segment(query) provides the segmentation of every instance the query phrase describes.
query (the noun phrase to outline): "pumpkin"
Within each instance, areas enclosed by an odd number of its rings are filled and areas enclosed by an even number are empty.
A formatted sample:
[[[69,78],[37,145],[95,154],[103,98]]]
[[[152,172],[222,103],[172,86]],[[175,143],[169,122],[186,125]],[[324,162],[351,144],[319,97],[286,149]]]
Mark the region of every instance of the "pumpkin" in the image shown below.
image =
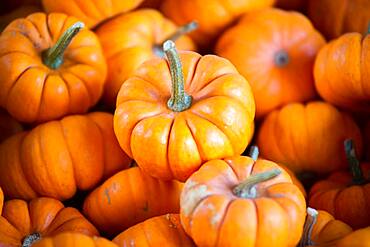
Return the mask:
[[[337,219],[341,220],[355,229],[363,228],[370,225],[370,163],[363,164],[362,167],[356,157],[354,147],[352,140],[345,140],[345,149],[351,173],[344,171],[340,171],[333,173],[325,180],[317,182],[311,189],[309,195],[309,205],[315,208],[328,211],[330,213]]]
[[[236,156],[222,160],[216,159],[206,163],[186,181],[180,199],[180,215],[182,224],[187,234],[191,236],[197,246],[271,246],[271,242],[276,246],[296,246],[301,236],[305,218],[306,203],[304,197],[298,188],[293,184],[289,175],[275,163],[264,159],[256,159],[252,154],[253,159],[245,156]]]
[[[40,198],[36,198],[28,202],[17,199],[10,200],[5,202],[2,214],[0,218],[0,246],[17,246],[28,247],[41,238],[55,235],[62,232],[69,231],[78,232],[86,235],[93,236],[99,234],[95,227],[87,220],[84,217],[77,209],[69,207],[65,208],[61,202],[51,198],[42,197]]]
[[[27,16],[32,13],[41,11],[41,9],[39,6],[35,5],[23,5],[9,12],[7,12],[2,15],[0,15],[0,32],[12,21],[18,18],[23,18]]]
[[[275,0],[244,0],[240,1],[218,0],[209,0],[205,1],[191,0],[182,1],[174,0],[164,0],[161,6],[162,12],[176,23],[179,25],[183,25],[191,21],[196,20],[199,24],[199,28],[194,32],[190,34],[198,44],[204,48],[211,46],[213,41],[230,25],[241,15],[246,12],[250,11],[250,12],[268,7],[274,4]]]
[[[335,243],[335,247],[352,247],[356,246],[361,247],[369,247],[370,239],[370,226],[368,226],[368,227],[356,230],[339,240]]]
[[[158,58],[150,60],[141,65],[132,76],[123,83],[117,98],[117,106],[114,116],[114,130],[122,149],[137,162],[138,166],[145,172],[155,177],[168,180],[173,178],[184,181],[207,160],[221,158],[241,154],[245,149],[253,134],[254,126],[253,122],[255,110],[254,99],[248,82],[240,75],[232,64],[227,60],[214,55],[202,56],[194,52],[183,52],[178,55],[174,43],[170,40],[164,43],[164,50],[169,61]]]
[[[366,0],[335,0],[337,1],[329,0],[308,0],[308,15],[318,30],[322,33],[329,39],[337,38],[342,34],[349,32],[357,32],[364,33],[367,29],[370,18],[370,1]]]
[[[21,132],[23,129],[22,125],[13,118],[7,114],[7,112],[0,108],[0,143],[4,140],[16,133]]]
[[[325,246],[334,244],[337,240],[342,238],[352,232],[352,228],[343,222],[335,219],[332,215],[325,211],[320,210],[316,210],[312,208],[308,207],[307,210],[307,216],[306,221],[304,227],[304,232],[301,240],[298,247],[321,246]]]
[[[0,105],[6,109],[13,117],[22,122],[42,122],[59,118],[69,114],[84,113],[99,100],[102,93],[106,74],[106,62],[99,42],[95,34],[87,29],[83,29],[83,24],[73,17],[57,13],[47,15],[43,13],[30,14],[27,18],[21,18],[14,21],[7,26],[0,36]]]
[[[87,115],[75,115],[66,117],[59,121],[52,121],[39,125],[30,131],[21,132],[9,138],[0,144],[0,185],[9,198],[21,198],[27,200],[40,196],[47,196],[63,200],[71,198],[75,193],[77,189],[84,190],[93,189],[103,177],[108,177],[116,172],[129,166],[130,160],[120,148],[113,132],[113,116],[108,113],[95,112]]]
[[[324,45],[325,41],[318,31],[316,31],[308,19],[298,12],[290,12],[272,8],[244,15],[238,23],[229,29],[221,36],[216,45],[216,54],[229,59],[236,67],[241,74],[250,82],[256,103],[256,117],[260,118],[275,109],[291,102],[303,102],[314,98],[316,94],[315,90],[312,70],[317,52]]]
[[[117,247],[117,245],[106,239],[101,237],[91,237],[78,233],[66,232],[64,232],[52,237],[48,237],[41,240],[32,245],[32,247],[60,247],[64,246],[73,247]]]
[[[163,57],[164,55],[161,43],[167,39],[177,39],[176,43],[179,49],[186,50],[195,50],[195,45],[187,36],[179,37],[183,34],[191,30],[195,27],[194,22],[183,28],[179,28],[176,32],[176,27],[171,21],[167,19],[158,11],[149,9],[144,9],[118,16],[106,22],[96,30],[98,37],[101,42],[108,66],[108,73],[103,96],[105,103],[110,106],[115,106],[118,92],[123,82],[145,61],[156,56]]]
[[[293,103],[288,105],[267,115],[262,123],[257,136],[257,144],[263,157],[285,165],[295,173],[312,172],[323,175],[348,166],[343,146],[343,141],[349,138],[353,139],[357,147],[357,153],[360,157],[362,153],[362,140],[359,128],[351,117],[351,116],[338,110],[330,104],[318,101],[305,104]]]
[[[180,222],[180,218],[178,214],[168,214],[164,215],[151,218],[130,228],[116,236],[113,240],[118,246],[122,247],[129,246],[152,247],[162,246],[171,247],[195,247],[195,245],[189,236],[187,236],[182,227]]]
[[[370,34],[363,35],[359,33],[349,33],[341,36],[337,39],[332,41],[323,47],[318,54],[315,63],[314,70],[315,84],[318,91],[322,98],[335,105],[349,110],[358,111],[370,112],[370,72],[369,74],[370,66],[369,58],[370,56]]]
[[[301,182],[296,176],[288,167],[284,165],[279,163],[278,165],[288,173],[291,178],[293,184],[297,186],[302,193],[305,198],[307,198],[307,194],[303,185]]]
[[[162,215],[168,213],[179,213],[179,198],[182,187],[182,183],[175,181],[164,181],[156,179],[144,173],[137,167],[133,167],[115,174],[104,182],[87,196],[83,205],[83,212],[94,224],[97,228],[110,235],[114,235],[134,225],[152,217]]]
[[[137,7],[143,0],[118,0],[90,1],[68,0],[69,1],[61,0],[42,0],[42,4],[45,11],[49,13],[52,12],[59,12],[74,16],[78,18],[84,22],[87,26],[91,28],[95,26],[103,21],[120,13],[127,12]]]

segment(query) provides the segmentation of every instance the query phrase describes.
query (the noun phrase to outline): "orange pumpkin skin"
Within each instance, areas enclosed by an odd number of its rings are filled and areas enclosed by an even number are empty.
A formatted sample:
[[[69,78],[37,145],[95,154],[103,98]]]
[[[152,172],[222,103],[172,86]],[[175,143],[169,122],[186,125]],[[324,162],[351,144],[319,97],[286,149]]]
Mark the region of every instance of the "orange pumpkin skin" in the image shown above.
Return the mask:
[[[340,239],[351,233],[352,233],[352,228],[340,220],[336,220],[332,215],[325,211],[321,210],[316,210],[308,207],[307,212],[307,216],[305,224],[304,231],[299,247],[328,246],[326,247],[332,246]]]
[[[81,20],[90,28],[94,27],[103,21],[120,13],[127,12],[137,7],[143,0],[115,0],[93,1],[87,1],[71,0],[67,1],[61,0],[42,0],[42,4],[44,9],[47,13],[54,12],[59,12],[74,16]]]
[[[38,234],[41,238],[55,235],[62,232],[69,231],[78,232],[89,236],[100,235],[96,229],[77,209],[69,207],[65,208],[61,202],[51,198],[42,197],[31,200],[28,204],[26,201],[16,199],[10,200],[5,202],[2,214],[0,218],[0,245],[5,247],[22,246],[22,243],[26,237],[32,234]]]
[[[94,188],[102,178],[110,176],[116,172],[129,166],[130,160],[120,148],[113,132],[113,118],[111,114],[98,112],[85,115],[68,116],[59,121],[52,121],[39,125],[32,130],[19,133],[9,138],[0,144],[0,185],[9,198],[21,198],[27,200],[40,196],[47,196],[63,200],[71,198],[75,193],[77,189],[86,190]]]
[[[370,35],[363,36],[359,33],[349,33],[341,36],[337,39],[332,41],[323,47],[318,54],[315,63],[314,70],[315,84],[318,91],[322,98],[333,104],[350,110],[364,112],[370,112],[370,63],[368,58],[370,57]]]
[[[213,160],[206,163],[186,181],[180,200],[180,215],[182,224],[185,230],[198,246],[270,246],[273,242],[275,246],[295,246],[301,237],[305,216],[305,200],[301,192],[292,182],[289,175],[275,163],[261,159],[255,161],[248,157],[239,156],[223,160]],[[253,187],[255,195],[251,198],[241,198],[234,194],[235,186],[254,175],[268,171],[278,169],[281,173],[277,177],[258,184]]]
[[[366,184],[360,185],[352,184],[352,177],[350,173],[346,171],[340,171],[332,173],[326,180],[320,181],[313,185],[309,194],[309,205],[315,208],[325,210],[332,214],[335,218],[348,224],[355,229],[363,228],[370,225],[370,184],[368,181]],[[370,163],[364,163],[361,168],[366,180],[370,181]]]
[[[32,245],[32,247],[59,247],[63,246],[74,247],[117,247],[117,245],[110,241],[104,238],[94,236],[92,237],[77,233],[68,232],[64,232],[52,237],[48,237],[41,240]]]
[[[356,230],[339,240],[335,243],[335,247],[352,247],[356,246],[361,247],[369,247],[370,245],[370,226],[368,227]]]
[[[289,168],[282,164],[277,164],[288,173],[291,179],[293,184],[297,186],[302,193],[305,198],[307,198],[307,194],[303,185],[301,182],[296,176]]]
[[[7,26],[0,36],[0,88],[0,105],[6,109],[13,117],[22,122],[42,122],[59,118],[69,114],[84,113],[98,101],[103,91],[104,82],[106,77],[106,62],[102,52],[101,46],[95,34],[87,29],[82,29],[73,39],[64,52],[64,60],[58,69],[52,69],[45,65],[40,54],[54,46],[56,42],[65,31],[77,22],[76,18],[57,13],[47,15],[43,13],[30,14],[27,18],[15,20]]]
[[[315,97],[316,93],[315,90],[312,70],[316,55],[325,42],[320,33],[316,31],[308,19],[298,12],[290,12],[277,9],[268,9],[244,15],[238,23],[226,31],[219,39],[216,46],[216,54],[229,59],[236,67],[241,74],[250,82],[256,103],[256,117],[258,118],[263,116],[275,109],[291,102],[304,102]]]
[[[276,0],[244,0],[240,1],[220,0],[209,0],[205,1],[191,0],[182,1],[174,0],[164,0],[161,6],[162,12],[176,23],[182,25],[191,21],[195,20],[199,23],[199,27],[196,31],[191,33],[190,36],[202,47],[209,47],[215,39],[218,36],[242,14],[246,12],[250,12],[265,8],[273,5]]]
[[[22,131],[23,129],[22,125],[15,120],[15,119],[8,115],[6,111],[5,111],[0,108],[0,143],[9,137],[17,133]]]
[[[329,0],[308,0],[308,15],[318,30],[326,36],[329,39],[337,38],[342,34],[350,32],[355,32],[364,33],[367,29],[370,18],[370,12],[368,11],[370,7],[370,2],[366,0],[339,0],[335,1]]]
[[[108,21],[98,28],[96,32],[102,45],[103,49],[108,65],[108,73],[103,96],[105,102],[110,106],[115,106],[116,102],[116,97],[123,82],[145,61],[158,56],[158,48],[161,48],[161,43],[172,34],[176,31],[176,26],[170,20],[165,18],[161,13],[155,10],[145,9],[136,11],[123,15],[118,16]],[[176,41],[177,47],[181,50],[194,50],[195,46],[191,39],[187,36],[183,36]]]
[[[130,228],[116,236],[112,241],[121,247],[128,246],[153,247],[161,246],[172,247],[195,247],[195,245],[189,236],[187,236],[182,227],[180,222],[180,218],[178,214],[168,214],[164,215],[151,218]]]
[[[257,142],[262,156],[268,159],[284,164],[295,173],[308,171],[315,172],[319,174],[326,174],[331,172],[348,166],[342,142],[346,139],[353,139],[357,148],[358,157],[361,157],[362,151],[362,140],[359,128],[353,120],[348,114],[339,111],[334,107],[327,103],[317,101],[305,104],[293,103],[272,112],[266,117],[262,124],[257,137]]]
[[[156,179],[143,173],[137,166],[129,169],[121,171],[108,179],[100,186],[90,193],[84,202],[83,209],[84,214],[92,221],[97,228],[110,235],[116,234],[134,225],[152,217],[162,215],[168,213],[179,213],[179,198],[182,187],[182,183],[175,181],[164,181]]]
[[[166,104],[171,95],[171,89],[172,85],[170,71],[166,60],[157,58],[146,62],[140,66],[133,76],[126,80],[120,90],[117,100],[117,105],[114,117],[114,130],[122,149],[137,162],[138,166],[148,173],[155,177],[168,180],[174,178],[184,182],[191,174],[199,168],[204,161],[241,154],[245,149],[253,135],[255,106],[253,96],[248,82],[240,75],[232,64],[227,60],[214,55],[202,56],[194,52],[181,52],[180,57],[184,74],[184,90],[193,98],[191,107],[181,112],[175,112],[169,109]]]

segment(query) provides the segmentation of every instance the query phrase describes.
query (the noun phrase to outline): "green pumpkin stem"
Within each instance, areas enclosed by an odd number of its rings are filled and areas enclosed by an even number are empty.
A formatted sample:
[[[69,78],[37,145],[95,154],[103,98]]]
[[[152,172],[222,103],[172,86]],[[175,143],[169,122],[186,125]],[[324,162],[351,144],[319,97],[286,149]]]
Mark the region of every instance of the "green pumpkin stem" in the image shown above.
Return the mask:
[[[171,40],[175,42],[178,39],[182,36],[193,31],[194,30],[198,28],[198,24],[195,20],[184,25],[179,27],[173,34],[169,36],[166,40]]]
[[[298,245],[298,247],[312,246],[316,245],[311,238],[313,228],[317,221],[318,213],[318,211],[312,208],[308,207],[307,210],[307,214],[304,226],[302,237]]]
[[[180,112],[190,108],[192,101],[192,97],[185,92],[184,87],[184,78],[183,74],[181,61],[175,46],[174,42],[170,40],[163,43],[163,49],[166,55],[169,65],[171,74],[172,82],[172,93],[170,98],[167,103],[168,108],[176,112]]]
[[[180,38],[182,36],[193,31],[194,30],[198,28],[198,24],[196,21],[192,21],[192,22],[186,24],[178,28],[175,32],[165,39],[165,41],[161,44],[157,44],[153,46],[153,50],[154,54],[160,57],[164,58],[165,56],[163,49],[164,42],[165,42],[168,40],[170,40],[174,42]]]
[[[258,146],[253,145],[253,146],[250,147],[249,155],[255,162],[258,158],[259,154],[259,150]]]
[[[235,187],[234,187],[233,191],[234,195],[235,195],[242,198],[256,198],[257,194],[257,192],[254,186],[262,182],[264,182],[276,177],[280,174],[281,174],[281,170],[277,169],[273,169],[268,171],[267,171],[249,176],[245,181]]]
[[[63,59],[64,53],[67,47],[68,47],[72,40],[84,26],[85,25],[81,22],[76,22],[66,30],[58,40],[54,46],[44,51],[43,50],[42,57],[43,63],[51,69],[58,69],[63,63]]]
[[[38,232],[31,234],[27,236],[23,239],[22,246],[20,247],[28,247],[32,246],[32,244],[41,239],[41,237],[40,233],[36,233]]]
[[[349,164],[353,179],[352,179],[354,184],[358,184],[358,185],[362,184],[366,182],[364,178],[363,174],[361,170],[360,163],[357,158],[356,156],[354,144],[353,140],[349,139],[347,139],[344,141],[344,145],[346,157]]]

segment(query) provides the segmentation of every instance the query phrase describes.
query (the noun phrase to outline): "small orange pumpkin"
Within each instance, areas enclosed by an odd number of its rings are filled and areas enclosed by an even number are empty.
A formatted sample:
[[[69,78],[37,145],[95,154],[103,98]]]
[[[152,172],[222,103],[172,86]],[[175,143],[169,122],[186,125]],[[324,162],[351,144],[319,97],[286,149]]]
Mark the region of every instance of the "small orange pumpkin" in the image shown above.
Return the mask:
[[[194,20],[199,23],[199,28],[194,32],[189,35],[203,48],[211,46],[215,39],[231,24],[238,19],[240,15],[246,12],[250,12],[272,6],[275,0],[244,0],[240,1],[220,0],[206,0],[201,1],[197,0],[188,0],[184,1],[172,0],[164,0],[161,6],[162,12],[180,26]]]
[[[352,228],[343,222],[335,219],[332,215],[325,211],[320,210],[316,210],[312,208],[307,208],[307,216],[306,221],[304,227],[304,232],[302,238],[298,247],[328,246],[332,246],[337,240],[342,238],[352,232]]]
[[[337,38],[342,34],[350,32],[358,32],[363,33],[366,31],[370,18],[370,1],[366,0],[308,0],[308,15],[320,32],[324,34],[329,39]]]
[[[40,196],[48,196],[63,200],[71,198],[75,193],[77,189],[86,190],[92,189],[100,182],[103,177],[107,177],[122,169],[127,168],[131,160],[120,148],[113,131],[113,116],[108,113],[95,112],[85,115],[75,115],[66,117],[59,121],[52,121],[39,125],[30,131],[21,132],[9,138],[0,144],[0,185],[4,191],[5,195],[11,198],[20,198],[28,200]]]
[[[129,246],[152,247],[164,246],[169,247],[195,247],[195,245],[189,236],[187,236],[182,227],[180,222],[180,218],[178,214],[167,214],[160,216],[154,217],[147,220],[132,227],[121,233],[113,239],[113,242],[117,244],[121,247]]]
[[[7,112],[0,108],[0,143],[9,137],[17,133],[22,131],[23,129],[22,125],[13,118],[7,114]]]
[[[103,99],[110,106],[115,106],[118,92],[123,82],[132,75],[135,70],[145,61],[151,58],[158,57],[164,57],[164,53],[162,49],[162,42],[168,39],[176,40],[177,47],[182,50],[194,50],[195,46],[191,39],[186,36],[180,36],[195,27],[194,23],[179,29],[176,32],[176,26],[168,19],[163,16],[160,12],[150,9],[145,9],[118,16],[108,21],[99,27],[96,31],[103,48],[104,54],[107,60],[108,66],[108,74],[104,90]]]
[[[261,159],[254,160],[248,157],[238,156],[221,160],[213,160],[206,163],[185,182],[180,201],[180,210],[181,221],[184,228],[198,246],[271,246],[271,242],[276,246],[294,246],[298,243],[301,236],[305,218],[306,205],[305,200],[301,192],[293,183],[289,175],[275,163]]]
[[[175,181],[164,181],[156,179],[144,173],[138,167],[134,167],[129,169],[121,171],[108,179],[100,186],[88,195],[83,204],[83,212],[94,224],[97,228],[110,235],[116,234],[134,225],[152,217],[169,213],[179,213],[179,198],[182,187],[182,183]]]
[[[104,238],[100,237],[92,236],[94,237],[87,236],[79,233],[69,232],[64,232],[52,237],[50,237],[44,238],[32,245],[32,247],[117,247],[117,245],[110,241]]]
[[[363,35],[359,33],[349,33],[341,36],[337,39],[332,41],[323,47],[318,54],[315,62],[314,71],[315,83],[317,90],[323,99],[337,106],[355,111],[361,111],[370,113],[370,64],[369,60],[370,54],[370,33]],[[368,8],[370,9],[370,3]]]
[[[68,207],[66,209],[61,202],[51,198],[42,197],[31,200],[28,204],[26,201],[16,199],[5,201],[2,214],[0,218],[0,246],[19,246],[28,247],[41,238],[55,235],[62,232],[69,231],[78,232],[89,236],[100,235],[96,229],[77,209]]]
[[[313,26],[305,16],[297,12],[290,12],[272,8],[246,14],[240,20],[236,25],[228,29],[219,39],[216,46],[216,54],[229,59],[236,67],[241,74],[250,82],[256,102],[256,117],[259,118],[277,108],[292,102],[304,102],[314,98],[316,94],[312,70],[316,55],[325,42],[321,35]]]
[[[75,18],[57,13],[52,13],[48,15],[44,13],[34,13],[25,18],[17,19],[8,25],[0,36],[0,106],[4,107],[13,117],[22,122],[42,122],[59,118],[68,114],[79,113],[84,113],[98,101],[103,91],[104,82],[106,77],[106,62],[99,42],[95,34],[90,30],[83,28],[83,24]]]
[[[347,161],[342,143],[345,139],[352,138],[358,147],[356,151],[359,156],[362,154],[362,139],[360,130],[350,115],[340,111],[328,103],[318,101],[305,104],[295,103],[290,104],[272,112],[265,118],[259,130],[257,138],[257,144],[260,149],[262,158],[263,157],[285,165],[295,173],[307,172],[314,172],[318,174],[326,174],[339,169],[348,167]]]
[[[206,161],[241,154],[245,149],[253,134],[255,106],[253,96],[248,82],[241,76],[230,62],[220,57],[213,55],[202,56],[194,52],[183,52],[178,55],[174,43],[170,40],[164,43],[164,50],[169,61],[158,58],[150,60],[141,65],[132,76],[123,83],[117,99],[117,106],[114,117],[114,130],[122,149],[137,162],[138,166],[152,176],[163,179],[177,179],[183,182]]]
[[[42,0],[42,4],[46,12],[50,13],[53,12],[58,12],[67,14],[78,18],[84,22],[87,26],[91,28],[95,26],[103,21],[120,13],[127,12],[137,7],[143,0],[102,0],[94,1],[66,0]]]
[[[325,180],[317,182],[311,189],[309,195],[309,205],[318,209],[326,210],[336,218],[348,224],[355,229],[370,226],[370,163],[364,163],[360,168],[360,164],[355,155],[355,152],[352,140],[345,140],[345,149],[351,172],[341,171],[333,173]]]

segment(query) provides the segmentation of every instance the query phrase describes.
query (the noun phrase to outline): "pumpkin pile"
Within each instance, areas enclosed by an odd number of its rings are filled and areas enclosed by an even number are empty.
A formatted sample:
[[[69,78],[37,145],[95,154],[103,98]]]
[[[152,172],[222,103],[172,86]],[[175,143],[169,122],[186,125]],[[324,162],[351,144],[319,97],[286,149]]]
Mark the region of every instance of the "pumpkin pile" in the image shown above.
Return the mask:
[[[370,0],[204,0],[103,0],[96,1],[62,0],[3,0],[0,19],[0,247],[100,246],[239,247],[314,247],[370,247]]]

